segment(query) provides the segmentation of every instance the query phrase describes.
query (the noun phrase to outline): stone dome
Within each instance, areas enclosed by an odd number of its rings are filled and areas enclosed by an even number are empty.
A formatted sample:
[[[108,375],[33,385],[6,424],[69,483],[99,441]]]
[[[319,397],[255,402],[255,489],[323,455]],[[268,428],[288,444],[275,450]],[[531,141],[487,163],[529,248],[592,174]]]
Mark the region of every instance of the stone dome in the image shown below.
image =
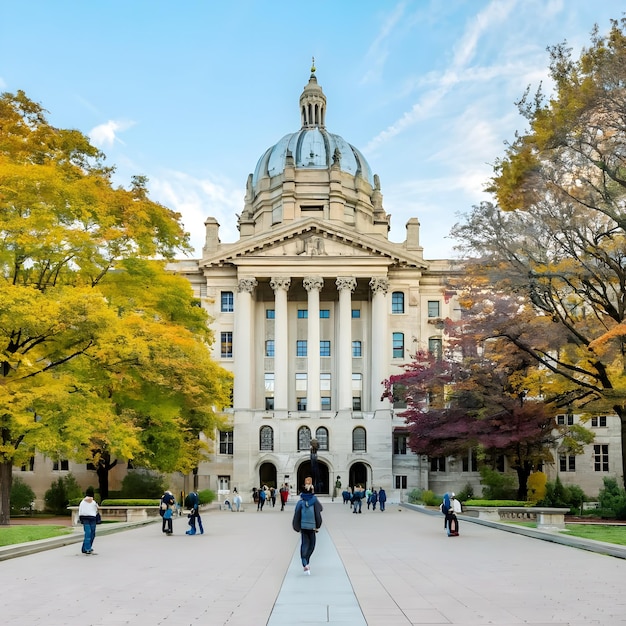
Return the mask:
[[[252,180],[253,188],[265,176],[273,177],[283,174],[287,158],[292,158],[296,168],[311,169],[328,169],[338,160],[341,170],[354,176],[360,176],[374,187],[374,180],[370,166],[361,152],[338,135],[328,132],[325,127],[326,99],[315,75],[315,67],[313,64],[308,85],[304,89],[300,99],[300,107],[302,126],[298,132],[287,134],[277,143],[266,150],[257,163]]]

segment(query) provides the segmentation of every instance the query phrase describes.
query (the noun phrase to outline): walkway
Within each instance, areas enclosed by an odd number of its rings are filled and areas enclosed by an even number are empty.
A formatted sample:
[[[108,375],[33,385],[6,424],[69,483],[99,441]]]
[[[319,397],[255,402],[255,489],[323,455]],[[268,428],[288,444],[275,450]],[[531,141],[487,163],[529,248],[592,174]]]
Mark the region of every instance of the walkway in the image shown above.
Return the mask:
[[[626,625],[626,597],[622,591],[626,573],[626,560],[540,540],[462,520],[460,538],[449,538],[443,533],[443,518],[392,505],[383,513],[364,510],[362,515],[352,515],[347,504],[324,502],[324,529],[318,536],[318,546],[311,562],[312,576],[304,576],[298,558],[299,535],[291,530],[292,503],[284,513],[278,507],[258,513],[252,506],[240,514],[213,510],[203,516],[206,531],[203,536],[184,536],[186,518],[175,520],[175,536],[164,537],[156,523],[97,537],[94,556],[81,556],[79,543],[0,562],[0,588],[2,592],[2,623],[20,626],[198,625],[263,626],[330,624],[381,626],[451,624],[469,626],[526,624],[536,626]]]

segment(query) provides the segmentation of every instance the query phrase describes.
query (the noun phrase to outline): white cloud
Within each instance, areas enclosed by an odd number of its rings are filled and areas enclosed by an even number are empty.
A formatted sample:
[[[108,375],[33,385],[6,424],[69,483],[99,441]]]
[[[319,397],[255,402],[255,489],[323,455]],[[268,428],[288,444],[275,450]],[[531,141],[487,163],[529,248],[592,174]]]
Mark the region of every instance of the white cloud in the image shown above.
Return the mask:
[[[169,171],[158,175],[150,175],[148,184],[151,198],[167,207],[180,213],[183,225],[190,234],[190,243],[194,247],[196,256],[200,258],[205,239],[203,224],[208,216],[215,217],[220,225],[220,240],[224,243],[237,242],[239,235],[236,226],[235,214],[241,212],[244,202],[245,189],[240,186],[232,185],[228,182],[216,182],[206,178],[199,179],[183,172]]]
[[[91,141],[96,147],[100,148],[113,146],[115,142],[124,143],[119,137],[119,133],[129,129],[136,124],[131,121],[120,121],[110,120],[103,124],[99,125],[93,128],[88,134]]]

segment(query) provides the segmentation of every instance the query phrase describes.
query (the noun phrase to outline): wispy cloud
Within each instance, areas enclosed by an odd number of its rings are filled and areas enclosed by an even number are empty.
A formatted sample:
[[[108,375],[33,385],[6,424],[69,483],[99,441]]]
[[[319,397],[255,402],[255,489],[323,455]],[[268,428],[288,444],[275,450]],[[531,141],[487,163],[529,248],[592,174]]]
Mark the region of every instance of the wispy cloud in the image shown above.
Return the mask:
[[[117,142],[124,143],[119,136],[120,133],[134,126],[136,122],[128,121],[122,121],[110,120],[105,123],[94,127],[88,134],[91,141],[97,148],[111,147]]]

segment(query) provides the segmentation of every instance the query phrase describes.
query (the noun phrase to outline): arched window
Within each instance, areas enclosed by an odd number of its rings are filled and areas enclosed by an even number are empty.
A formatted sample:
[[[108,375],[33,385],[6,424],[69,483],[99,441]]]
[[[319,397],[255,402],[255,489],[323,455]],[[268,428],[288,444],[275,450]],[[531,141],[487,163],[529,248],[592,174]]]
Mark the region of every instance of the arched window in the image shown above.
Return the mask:
[[[392,293],[392,314],[404,314],[404,293],[400,291],[396,291]]]
[[[353,452],[366,452],[366,432],[365,428],[361,427],[355,427],[352,433],[352,448]]]
[[[327,451],[329,450],[329,443],[328,432],[327,428],[323,427],[318,427],[315,433],[315,437],[317,440],[319,445],[319,449]]]
[[[310,429],[306,426],[303,426],[298,429],[298,450],[302,451],[310,449],[311,433]]]
[[[271,426],[265,425],[260,428],[260,437],[259,446],[261,451],[273,451],[274,445],[273,430]]]

